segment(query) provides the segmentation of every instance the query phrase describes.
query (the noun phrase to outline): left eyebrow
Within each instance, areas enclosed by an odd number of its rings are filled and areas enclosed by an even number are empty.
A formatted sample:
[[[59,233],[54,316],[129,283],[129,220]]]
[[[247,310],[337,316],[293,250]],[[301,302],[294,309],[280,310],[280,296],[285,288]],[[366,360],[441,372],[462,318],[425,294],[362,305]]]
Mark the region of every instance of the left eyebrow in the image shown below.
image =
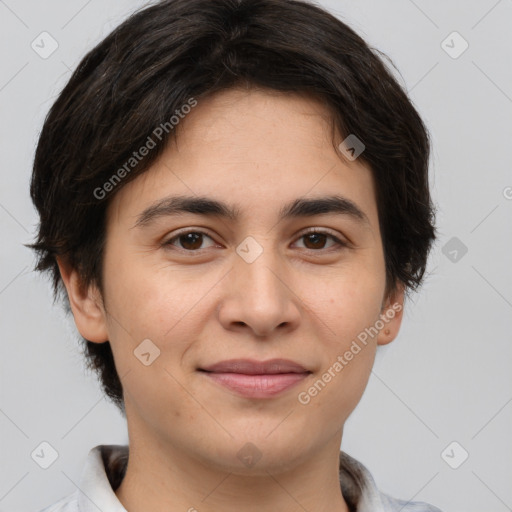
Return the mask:
[[[240,216],[240,207],[230,206],[222,202],[207,197],[187,196],[171,196],[162,199],[145,209],[138,217],[133,227],[143,227],[152,223],[159,218],[187,213],[224,218],[235,222]],[[298,198],[281,208],[279,215],[279,221],[291,218],[306,217],[335,213],[346,216],[362,224],[371,225],[367,216],[359,206],[348,198],[337,195],[315,198]]]

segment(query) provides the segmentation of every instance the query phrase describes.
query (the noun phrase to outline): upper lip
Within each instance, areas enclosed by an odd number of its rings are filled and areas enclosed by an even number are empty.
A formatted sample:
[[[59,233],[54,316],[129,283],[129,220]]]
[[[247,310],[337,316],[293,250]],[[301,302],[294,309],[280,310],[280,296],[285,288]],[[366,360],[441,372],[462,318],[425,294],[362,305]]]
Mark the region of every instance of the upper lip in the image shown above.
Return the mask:
[[[265,361],[261,361],[246,359],[230,359],[200,368],[198,370],[220,373],[236,373],[252,375],[267,374],[296,373],[311,373],[299,363],[285,359],[273,359]]]

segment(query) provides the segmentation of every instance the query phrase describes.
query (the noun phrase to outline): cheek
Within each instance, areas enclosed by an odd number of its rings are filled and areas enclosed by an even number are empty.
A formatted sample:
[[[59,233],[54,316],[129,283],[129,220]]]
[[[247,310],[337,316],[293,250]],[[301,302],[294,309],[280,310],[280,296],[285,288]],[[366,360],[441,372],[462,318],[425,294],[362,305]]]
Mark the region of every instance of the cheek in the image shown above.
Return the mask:
[[[333,350],[341,350],[367,328],[372,325],[379,319],[385,287],[385,279],[384,270],[375,271],[368,265],[356,265],[346,269],[336,269],[329,275],[324,278],[320,288],[314,279],[304,280],[303,297],[309,297],[307,303],[321,323],[323,331],[327,334],[326,339]]]
[[[371,322],[373,316],[368,308],[368,304],[364,307],[351,307],[353,302],[344,303],[343,301],[333,302],[332,298],[328,300],[331,306],[336,305],[336,313],[332,312],[331,318],[327,320],[334,331],[335,335],[324,328],[321,340],[317,334],[318,349],[322,351],[322,366],[307,387],[302,388],[297,398],[303,412],[312,422],[314,418],[321,418],[327,435],[334,435],[345,422],[360,401],[368,382],[374,362],[376,350],[376,343],[374,339],[366,334],[365,329]]]
[[[148,258],[138,256],[131,258],[118,255],[112,252],[104,267],[107,278],[105,282],[106,293],[109,298],[109,308],[124,328],[138,338],[153,337],[164,345],[167,336],[183,323],[191,323],[196,313],[196,307],[220,278],[216,275],[206,274],[197,279],[197,271],[188,273],[182,269],[178,270],[161,259],[156,265],[149,254]]]
[[[204,310],[208,303],[202,300],[214,283],[208,278],[193,281],[176,272],[170,272],[169,268],[149,268],[143,265],[136,266],[119,259],[118,264],[109,268],[108,279],[105,283],[106,295],[109,299],[109,334],[117,371],[121,378],[125,395],[125,400],[143,416],[157,423],[166,423],[181,415],[189,416],[194,410],[190,396],[180,383],[184,380],[180,372],[180,366],[187,351],[200,336],[202,327],[201,318],[210,312]],[[168,407],[160,407],[164,402]]]
[[[205,320],[214,314],[212,302],[213,290],[223,275],[216,272],[206,274],[200,279],[185,272],[174,271],[170,265],[150,265],[141,260],[135,263],[119,257],[115,264],[106,265],[105,291],[108,298],[109,323],[108,330],[119,376],[127,375],[126,390],[137,396],[137,401],[147,401],[149,397],[161,397],[170,393],[174,396],[181,393],[179,384],[171,377],[178,374],[187,352],[201,336]],[[144,362],[151,362],[146,367]],[[116,260],[112,257],[109,263]]]
[[[312,287],[309,291],[304,287],[304,294],[309,297],[308,306],[314,314],[315,323],[314,330],[322,361],[322,367],[316,379],[309,388],[303,390],[302,401],[307,411],[318,410],[330,417],[334,426],[341,420],[345,420],[359,401],[367,384],[374,361],[376,350],[375,332],[371,328],[379,318],[385,283],[384,277],[378,272],[370,272],[367,266],[361,266],[360,271],[355,271],[355,266],[345,273],[337,269],[323,284],[321,290]]]

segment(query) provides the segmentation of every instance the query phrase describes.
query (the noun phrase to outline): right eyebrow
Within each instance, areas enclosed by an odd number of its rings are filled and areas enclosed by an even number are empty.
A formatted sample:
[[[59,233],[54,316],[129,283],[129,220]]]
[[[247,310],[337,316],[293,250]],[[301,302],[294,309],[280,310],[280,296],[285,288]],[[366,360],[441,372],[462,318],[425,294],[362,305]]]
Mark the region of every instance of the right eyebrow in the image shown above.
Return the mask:
[[[138,217],[134,227],[143,227],[148,225],[161,217],[177,215],[183,213],[188,213],[201,215],[214,216],[228,219],[234,221],[240,216],[239,208],[232,208],[223,203],[216,200],[205,197],[183,196],[170,196],[158,201],[144,210]]]

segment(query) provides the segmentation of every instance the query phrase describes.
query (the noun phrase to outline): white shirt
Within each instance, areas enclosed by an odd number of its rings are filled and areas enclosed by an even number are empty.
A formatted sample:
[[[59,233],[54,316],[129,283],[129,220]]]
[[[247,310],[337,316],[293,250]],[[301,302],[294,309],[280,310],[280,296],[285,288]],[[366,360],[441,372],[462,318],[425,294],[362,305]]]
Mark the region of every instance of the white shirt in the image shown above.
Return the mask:
[[[115,494],[116,490],[125,474],[128,457],[128,445],[98,445],[90,450],[81,477],[79,487],[75,492],[63,498],[38,512],[127,512]],[[355,512],[441,512],[437,507],[421,502],[409,502],[393,498],[378,490],[370,473],[362,464],[344,452],[340,451],[339,479],[343,496],[350,509]]]

